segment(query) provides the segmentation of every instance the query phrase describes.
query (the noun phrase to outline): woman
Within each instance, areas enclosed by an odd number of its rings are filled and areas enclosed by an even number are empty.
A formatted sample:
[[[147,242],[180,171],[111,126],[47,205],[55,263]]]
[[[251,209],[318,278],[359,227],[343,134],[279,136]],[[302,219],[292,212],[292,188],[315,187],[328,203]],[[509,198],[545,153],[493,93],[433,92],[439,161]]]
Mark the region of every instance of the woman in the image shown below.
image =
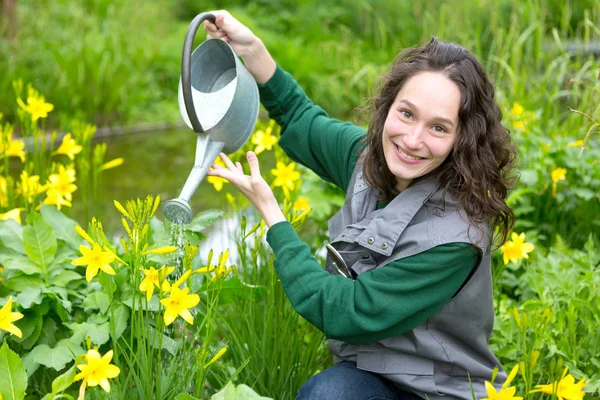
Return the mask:
[[[256,154],[247,153],[251,175],[245,175],[240,162],[235,165],[222,153],[226,168],[215,165],[209,174],[229,180],[253,202],[268,226],[267,240],[275,253],[275,269],[295,310],[326,334],[336,365],[312,377],[298,392],[298,399],[472,399],[471,384],[477,398],[486,397],[484,381],[490,381],[494,367],[500,368],[494,384],[499,388],[507,376],[488,346],[494,318],[492,296],[490,255],[495,232],[496,245],[505,242],[515,217],[504,201],[513,182],[508,176],[516,155],[507,130],[501,124],[501,112],[494,98],[494,89],[478,61],[465,49],[453,43],[438,42],[435,38],[426,46],[410,49],[400,55],[383,81],[379,95],[374,99],[374,112],[366,135],[362,128],[332,119],[310,101],[294,80],[275,63],[261,40],[226,11],[217,11],[215,24],[206,22],[204,27],[209,37],[228,41],[258,82],[262,103],[282,129],[279,143],[289,156],[347,191],[344,207],[328,222],[331,245],[327,269],[341,274],[325,272],[286,220],[268,184],[262,179]]]

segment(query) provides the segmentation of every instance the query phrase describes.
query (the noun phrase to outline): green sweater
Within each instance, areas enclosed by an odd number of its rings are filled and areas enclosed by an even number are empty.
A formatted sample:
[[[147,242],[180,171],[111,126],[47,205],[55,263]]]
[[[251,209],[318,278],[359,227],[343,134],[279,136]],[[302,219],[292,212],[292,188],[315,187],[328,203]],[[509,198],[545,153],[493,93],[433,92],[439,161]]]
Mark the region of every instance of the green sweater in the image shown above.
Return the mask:
[[[285,221],[274,224],[267,232],[267,240],[275,253],[275,268],[293,307],[299,314],[322,331],[327,337],[353,344],[364,344],[401,334],[415,328],[434,314],[456,293],[479,261],[479,251],[469,243],[452,243],[438,246],[421,253],[395,261],[385,266],[362,274],[354,281],[338,275],[329,275],[312,255],[310,247],[300,240],[290,223]],[[292,159],[311,169],[322,178],[335,184],[346,191],[358,156],[360,142],[366,131],[355,125],[330,118],[321,108],[313,104],[292,77],[278,66],[274,75],[267,83],[259,85],[261,101],[273,119],[281,126],[280,145]]]

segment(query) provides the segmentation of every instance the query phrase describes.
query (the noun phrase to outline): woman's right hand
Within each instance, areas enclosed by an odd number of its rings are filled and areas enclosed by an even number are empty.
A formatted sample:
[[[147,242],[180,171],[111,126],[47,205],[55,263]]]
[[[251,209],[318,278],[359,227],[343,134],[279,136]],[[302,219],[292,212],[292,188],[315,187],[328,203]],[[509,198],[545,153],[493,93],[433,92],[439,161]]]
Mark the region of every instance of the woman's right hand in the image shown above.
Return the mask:
[[[243,59],[247,69],[254,77],[258,83],[265,83],[274,73],[276,65],[268,51],[261,40],[247,27],[236,19],[228,11],[222,10],[209,12],[215,15],[215,24],[207,20],[204,21],[203,27],[207,34],[208,39],[214,38],[223,40],[229,43],[237,55]]]

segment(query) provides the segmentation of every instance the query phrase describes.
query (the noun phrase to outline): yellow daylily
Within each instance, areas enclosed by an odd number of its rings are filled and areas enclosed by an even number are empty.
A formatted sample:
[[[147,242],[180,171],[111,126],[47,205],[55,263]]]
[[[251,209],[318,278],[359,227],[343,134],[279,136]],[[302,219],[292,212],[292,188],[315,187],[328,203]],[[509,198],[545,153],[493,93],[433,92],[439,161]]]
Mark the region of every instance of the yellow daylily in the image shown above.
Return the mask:
[[[114,159],[105,163],[99,167],[100,172],[101,171],[110,169],[115,168],[123,164],[124,163],[124,159],[122,158],[118,158]]]
[[[534,245],[530,243],[525,242],[525,233],[518,234],[513,232],[511,241],[507,241],[500,249],[503,253],[503,258],[505,265],[510,261],[517,265],[519,259],[528,258],[528,253],[534,250]]]
[[[110,364],[113,356],[113,351],[111,350],[101,357],[97,350],[90,349],[85,356],[85,360],[88,364],[81,364],[76,366],[81,372],[75,376],[74,381],[84,379],[80,388],[78,400],[83,400],[85,397],[85,391],[87,386],[93,387],[99,385],[107,392],[110,392],[110,384],[108,379],[114,378],[118,376],[120,372],[120,369],[114,365]]]
[[[557,396],[559,400],[583,400],[585,393],[581,390],[587,384],[584,377],[579,382],[575,383],[575,378],[570,374],[566,376],[568,368],[566,366],[560,380],[556,382],[545,385],[536,385],[535,389],[528,393],[543,393],[555,395]]]
[[[8,205],[8,183],[5,177],[4,176],[0,176],[0,207],[7,207]]]
[[[0,310],[0,329],[8,332],[18,337],[18,338],[22,338],[22,334],[21,330],[12,323],[23,318],[23,314],[19,312],[12,312],[12,295],[6,304]]]
[[[519,366],[515,365],[512,370],[507,379],[502,386],[500,391],[498,393],[490,382],[486,381],[485,386],[488,397],[487,398],[483,398],[480,400],[522,400],[524,397],[515,396],[516,387],[508,387],[518,372]]]
[[[557,186],[557,182],[559,181],[566,180],[566,176],[567,170],[564,168],[554,168],[551,173],[551,177],[553,182],[552,191],[552,197],[556,199]]]
[[[76,232],[91,245],[95,245],[95,241],[88,235],[86,231],[81,228],[80,226],[76,225],[75,228]]]
[[[6,221],[10,219],[14,220],[20,224],[22,223],[21,221],[20,212],[25,209],[21,208],[15,208],[13,209],[8,211],[4,213],[0,214],[0,220]]]
[[[572,142],[568,144],[568,148],[571,148],[580,147],[584,145],[584,140],[579,140]]]
[[[76,179],[75,174],[75,170],[72,168],[65,168],[62,164],[59,167],[59,172],[56,174],[51,174],[48,178],[49,184],[51,189],[54,190],[68,201],[72,201],[72,193],[77,190],[77,186],[73,183]]]
[[[311,208],[308,199],[305,197],[299,197],[293,204],[293,208],[296,210],[302,210],[309,209]]]
[[[115,260],[115,255],[111,252],[103,252],[99,244],[94,243],[92,249],[81,244],[79,248],[83,256],[72,261],[72,265],[79,266],[87,266],[86,273],[86,279],[88,283],[95,277],[100,269],[106,273],[111,275],[115,275],[115,271],[109,264]]]
[[[61,154],[66,155],[72,160],[74,160],[74,156],[82,151],[82,146],[77,144],[73,138],[71,133],[67,133],[63,138],[62,142],[58,149],[56,150],[56,154]]]
[[[190,324],[193,324],[194,320],[192,315],[188,309],[196,306],[200,301],[198,294],[188,295],[189,288],[180,289],[176,286],[172,286],[171,289],[170,296],[159,301],[165,306],[164,321],[166,326],[170,325],[180,315],[184,320]]]
[[[513,102],[513,105],[509,112],[512,116],[519,116],[523,114],[525,110],[524,107],[520,104],[516,102]]]
[[[29,176],[27,171],[23,170],[20,176],[21,180],[20,184],[18,188],[18,192],[29,202],[27,203],[32,203],[35,197],[46,190],[47,186],[39,184],[39,176],[35,175]]]
[[[144,272],[145,277],[142,281],[139,286],[139,290],[146,292],[146,298],[149,303],[154,291],[154,287],[161,288],[161,284],[168,283],[165,279],[165,277],[174,271],[176,267],[169,267],[165,265],[157,270],[153,267],[150,267],[150,269],[142,269],[143,274]],[[162,288],[165,289],[166,287],[168,291],[169,286],[167,286]]]
[[[204,368],[208,367],[210,365],[215,362],[224,355],[228,348],[227,347],[223,347],[223,348],[219,350],[213,358],[206,364]]]
[[[300,179],[300,172],[295,170],[295,164],[293,161],[286,166],[283,162],[277,161],[276,168],[271,170],[271,174],[275,176],[276,178],[273,183],[273,186],[278,187],[278,186],[282,187],[285,195],[288,196],[290,191],[294,189],[295,185],[293,184]]]
[[[210,282],[214,282],[214,281],[223,277],[227,274],[229,270],[227,269],[225,265],[229,255],[229,249],[226,249],[225,252],[220,254],[219,257],[218,265],[216,268],[215,275],[211,278]]]
[[[224,183],[228,181],[218,176],[207,176],[207,181],[212,184],[216,191],[221,191],[223,187]],[[223,161],[219,157],[215,160],[215,164],[222,166],[222,167],[226,167]]]
[[[34,90],[30,90],[27,99],[27,105],[18,97],[17,101],[20,107],[30,114],[34,122],[41,118],[46,118],[51,111],[55,108],[52,104],[45,102],[44,97],[40,95]]]
[[[71,207],[72,203],[64,198],[59,191],[53,188],[49,188],[46,193],[46,197],[42,203],[50,205],[55,205],[59,211],[63,206]]]
[[[253,150],[257,155],[266,150],[270,151],[275,144],[277,143],[278,139],[277,137],[271,134],[272,129],[271,125],[266,131],[260,130],[255,133],[252,138],[252,143],[257,147]]]
[[[19,157],[23,163],[25,160],[25,143],[20,139],[12,140],[12,128],[7,129],[9,130],[4,130],[4,140],[0,139],[0,157],[4,156],[11,157]],[[0,126],[0,133],[1,135],[4,129]]]
[[[154,254],[160,255],[169,254],[179,250],[179,247],[175,246],[165,246],[163,247],[162,247],[150,250],[144,252],[143,255]]]

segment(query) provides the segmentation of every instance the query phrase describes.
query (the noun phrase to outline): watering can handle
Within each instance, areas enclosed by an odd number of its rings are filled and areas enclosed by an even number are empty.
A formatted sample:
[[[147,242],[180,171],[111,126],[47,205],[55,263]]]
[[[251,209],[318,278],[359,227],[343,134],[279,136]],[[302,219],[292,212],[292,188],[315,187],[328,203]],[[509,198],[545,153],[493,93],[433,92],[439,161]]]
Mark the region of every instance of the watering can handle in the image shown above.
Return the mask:
[[[204,131],[197,117],[193,102],[190,71],[191,69],[191,57],[193,44],[196,33],[200,25],[203,21],[208,20],[214,24],[216,20],[215,14],[205,12],[198,15],[191,22],[185,37],[182,58],[182,70],[181,74],[183,98],[187,114],[194,131],[197,133],[203,133]]]

